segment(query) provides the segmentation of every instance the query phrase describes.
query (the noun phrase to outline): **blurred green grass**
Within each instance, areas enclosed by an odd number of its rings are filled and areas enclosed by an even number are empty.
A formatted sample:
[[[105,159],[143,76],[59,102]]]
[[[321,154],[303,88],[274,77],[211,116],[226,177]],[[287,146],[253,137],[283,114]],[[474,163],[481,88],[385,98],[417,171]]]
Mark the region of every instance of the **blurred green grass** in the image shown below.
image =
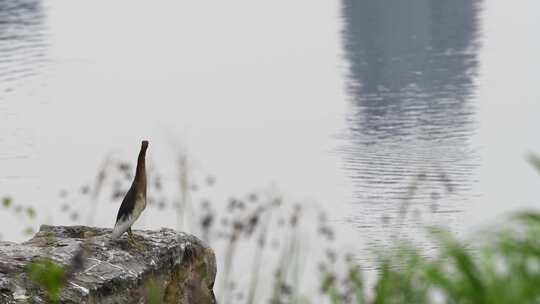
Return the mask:
[[[484,303],[538,303],[540,299],[540,212],[528,211],[510,215],[506,227],[489,233],[485,232],[474,236],[474,245],[458,240],[447,231],[436,228],[430,229],[431,235],[438,243],[436,254],[430,254],[431,258],[418,249],[405,245],[400,245],[400,249],[391,254],[378,256],[378,276],[373,291],[373,298],[365,299],[362,284],[355,284],[357,291],[354,300],[342,293],[338,301],[332,303]],[[334,299],[335,295],[327,295]]]

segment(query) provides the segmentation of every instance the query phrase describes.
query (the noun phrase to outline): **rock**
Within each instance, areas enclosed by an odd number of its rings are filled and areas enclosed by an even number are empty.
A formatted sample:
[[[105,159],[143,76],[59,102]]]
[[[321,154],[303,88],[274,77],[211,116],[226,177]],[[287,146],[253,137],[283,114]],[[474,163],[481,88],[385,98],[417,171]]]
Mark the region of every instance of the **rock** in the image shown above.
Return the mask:
[[[202,304],[215,303],[213,288],[216,272],[216,263],[213,251],[196,237],[168,229],[162,229],[158,231],[134,231],[138,245],[134,246],[127,242],[127,234],[116,240],[110,240],[111,229],[76,226],[43,226],[32,239],[24,243],[0,242],[0,303],[47,303],[46,290],[29,278],[25,267],[31,262],[49,258],[63,268],[64,273],[60,298],[60,303],[147,303],[148,295],[153,294],[160,298],[162,303]]]

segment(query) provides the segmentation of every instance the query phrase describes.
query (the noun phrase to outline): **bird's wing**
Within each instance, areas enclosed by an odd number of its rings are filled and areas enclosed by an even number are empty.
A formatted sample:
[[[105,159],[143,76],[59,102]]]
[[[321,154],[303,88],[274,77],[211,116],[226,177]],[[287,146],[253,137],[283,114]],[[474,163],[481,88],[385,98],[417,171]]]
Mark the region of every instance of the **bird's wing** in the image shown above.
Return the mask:
[[[133,210],[135,206],[136,198],[136,192],[134,187],[132,185],[128,191],[125,196],[122,202],[119,210],[117,215],[116,222],[118,224],[119,220],[123,220],[123,221],[127,220],[128,216],[133,213]]]

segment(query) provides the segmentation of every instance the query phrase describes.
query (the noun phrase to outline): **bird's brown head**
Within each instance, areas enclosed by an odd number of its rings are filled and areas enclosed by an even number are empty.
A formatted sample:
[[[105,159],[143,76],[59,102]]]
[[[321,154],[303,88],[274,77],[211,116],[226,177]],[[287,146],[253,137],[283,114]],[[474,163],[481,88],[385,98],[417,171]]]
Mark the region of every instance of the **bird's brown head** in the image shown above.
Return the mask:
[[[143,162],[145,157],[147,148],[148,148],[148,144],[149,144],[147,140],[143,140],[141,144],[141,148],[139,153],[138,162]]]
[[[143,140],[141,144],[141,154],[146,154],[146,149],[148,149],[148,140]]]
[[[149,144],[147,140],[143,140],[141,145],[141,149],[139,153],[136,171],[134,183],[135,186],[138,191],[142,191],[142,192],[146,198],[146,176],[145,161],[146,151],[148,147],[148,143]]]

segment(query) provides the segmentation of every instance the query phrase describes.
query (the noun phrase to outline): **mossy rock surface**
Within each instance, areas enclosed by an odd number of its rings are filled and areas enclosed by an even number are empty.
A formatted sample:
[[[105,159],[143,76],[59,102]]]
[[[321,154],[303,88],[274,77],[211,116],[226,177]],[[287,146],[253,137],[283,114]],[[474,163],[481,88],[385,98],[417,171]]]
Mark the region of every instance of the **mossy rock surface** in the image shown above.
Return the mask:
[[[138,246],[129,243],[126,235],[117,240],[110,240],[111,229],[80,226],[44,226],[32,239],[23,243],[0,242],[0,303],[46,303],[46,291],[29,279],[26,269],[29,263],[46,259],[50,259],[65,268],[67,274],[64,280],[60,299],[60,303],[145,303],[148,296],[148,285],[158,289],[163,303],[201,304],[215,303],[213,288],[216,272],[216,263],[213,251],[196,237],[169,229],[162,229],[158,231],[134,231]]]

